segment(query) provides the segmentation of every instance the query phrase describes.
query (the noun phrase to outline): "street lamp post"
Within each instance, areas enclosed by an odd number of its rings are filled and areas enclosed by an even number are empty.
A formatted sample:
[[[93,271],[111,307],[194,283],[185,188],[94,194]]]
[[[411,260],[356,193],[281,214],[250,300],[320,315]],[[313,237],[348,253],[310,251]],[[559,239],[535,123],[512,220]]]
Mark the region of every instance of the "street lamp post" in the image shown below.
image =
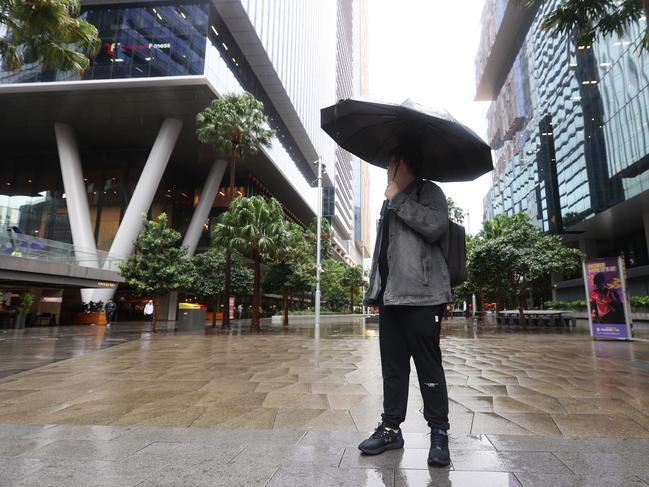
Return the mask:
[[[320,285],[321,263],[321,230],[322,208],[322,160],[318,159],[316,163],[318,166],[317,191],[318,204],[317,205],[317,218],[316,253],[317,251],[316,260],[316,280],[315,303],[315,325],[317,329],[320,324],[320,312],[321,294]]]

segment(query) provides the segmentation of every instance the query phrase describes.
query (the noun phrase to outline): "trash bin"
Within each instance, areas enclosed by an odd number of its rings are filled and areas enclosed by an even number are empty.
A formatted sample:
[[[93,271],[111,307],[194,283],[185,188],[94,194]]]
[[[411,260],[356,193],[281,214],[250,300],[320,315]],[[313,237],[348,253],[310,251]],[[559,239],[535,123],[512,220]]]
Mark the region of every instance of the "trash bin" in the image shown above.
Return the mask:
[[[178,310],[177,331],[185,331],[204,330],[206,318],[206,307],[200,307],[202,308],[188,309],[179,308]]]

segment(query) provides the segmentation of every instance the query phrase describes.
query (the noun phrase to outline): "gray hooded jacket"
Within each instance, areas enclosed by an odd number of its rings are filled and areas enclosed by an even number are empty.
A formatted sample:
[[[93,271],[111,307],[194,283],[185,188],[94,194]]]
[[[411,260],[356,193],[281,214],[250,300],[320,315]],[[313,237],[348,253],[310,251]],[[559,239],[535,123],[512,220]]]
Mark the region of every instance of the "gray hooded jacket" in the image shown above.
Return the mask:
[[[414,180],[386,205],[394,211],[389,212],[389,241],[387,250],[388,276],[383,297],[383,305],[392,305],[432,306],[451,302],[451,292],[449,275],[446,261],[438,240],[448,231],[448,209],[445,195],[437,185],[429,181]],[[378,300],[382,284],[378,266],[384,222],[382,213],[377,234],[368,289],[364,298],[364,304],[375,306],[379,304]]]

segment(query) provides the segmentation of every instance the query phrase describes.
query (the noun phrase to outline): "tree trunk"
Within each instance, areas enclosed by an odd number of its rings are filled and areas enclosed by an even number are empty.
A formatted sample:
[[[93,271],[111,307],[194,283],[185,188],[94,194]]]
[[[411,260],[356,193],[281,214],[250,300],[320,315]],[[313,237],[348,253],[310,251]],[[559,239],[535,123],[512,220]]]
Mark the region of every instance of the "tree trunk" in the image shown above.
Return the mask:
[[[284,289],[283,302],[283,325],[284,327],[288,327],[289,319],[289,309],[288,311],[289,296],[288,289],[286,288]]]
[[[212,310],[213,310],[212,323],[212,328],[216,328],[216,313],[218,308],[217,307],[217,299],[213,297],[211,300]]]
[[[231,251],[228,249],[226,253],[226,260],[225,273],[224,286],[223,299],[224,305],[222,317],[222,329],[230,329],[229,308],[229,300],[231,289],[232,260]]]
[[[354,291],[354,287],[352,286],[350,286],[350,314],[353,314],[353,303]]]
[[[524,298],[525,300],[524,294],[522,290],[520,290],[518,294],[519,300],[518,306],[519,312],[519,317],[520,325],[522,326],[526,324],[525,320],[524,307]]]
[[[153,300],[153,304],[152,325],[152,332],[155,333],[157,332],[156,323],[157,325],[158,298],[154,298]]]
[[[222,329],[229,329],[230,327],[229,307],[231,288],[232,260],[231,251],[229,248],[226,253],[225,281],[224,284],[224,308],[222,322]],[[234,198],[235,184],[236,154],[236,147],[233,145],[229,166],[230,178],[229,196],[230,200],[230,204]]]
[[[234,199],[235,177],[236,159],[237,157],[236,146],[233,144],[229,169],[230,175],[230,203]]]
[[[260,314],[259,310],[261,298],[260,295],[260,287],[261,265],[261,259],[259,256],[255,256],[254,267],[253,296],[252,303],[253,311],[252,309],[251,330],[258,331],[260,330]]]

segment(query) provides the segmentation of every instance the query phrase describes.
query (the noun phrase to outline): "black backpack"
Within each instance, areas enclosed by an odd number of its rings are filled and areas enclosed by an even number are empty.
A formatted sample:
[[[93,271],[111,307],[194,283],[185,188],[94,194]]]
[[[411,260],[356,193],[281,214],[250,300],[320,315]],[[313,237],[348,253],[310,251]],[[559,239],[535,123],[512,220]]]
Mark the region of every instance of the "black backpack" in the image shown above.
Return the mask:
[[[446,260],[449,274],[451,287],[457,286],[466,280],[466,232],[463,226],[449,219],[448,231],[436,242],[439,246]],[[418,202],[423,185],[423,181],[417,189],[417,200]]]

